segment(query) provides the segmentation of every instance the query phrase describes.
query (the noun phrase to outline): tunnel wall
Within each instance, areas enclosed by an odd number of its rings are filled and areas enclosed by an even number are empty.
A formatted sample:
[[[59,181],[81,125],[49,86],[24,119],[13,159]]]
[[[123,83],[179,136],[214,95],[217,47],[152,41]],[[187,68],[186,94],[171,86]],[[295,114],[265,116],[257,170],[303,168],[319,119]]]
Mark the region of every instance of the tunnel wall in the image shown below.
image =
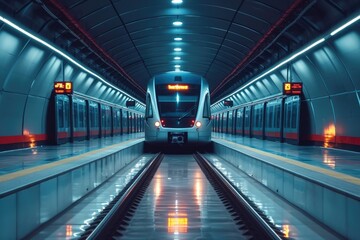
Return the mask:
[[[0,21],[0,123],[0,147],[6,149],[8,145],[16,145],[16,147],[32,147],[37,144],[42,143],[49,143],[51,135],[54,120],[52,96],[54,81],[69,81],[73,82],[74,91],[81,94],[112,103],[115,103],[125,107],[128,96],[121,93],[107,84],[82,69],[54,51],[15,29]],[[142,109],[133,109],[140,111]]]
[[[227,99],[233,100],[235,108],[248,103],[274,96],[278,96],[282,95],[283,82],[303,82],[303,87],[302,104],[300,126],[301,143],[320,144],[327,146],[352,146],[359,150],[360,144],[360,124],[358,124],[360,117],[360,70],[359,66],[360,58],[360,21],[333,36],[325,35],[325,41],[303,54],[295,58],[290,62],[263,76],[251,84],[240,91],[230,95]],[[226,110],[231,110],[223,105],[222,100],[212,105],[212,114]]]

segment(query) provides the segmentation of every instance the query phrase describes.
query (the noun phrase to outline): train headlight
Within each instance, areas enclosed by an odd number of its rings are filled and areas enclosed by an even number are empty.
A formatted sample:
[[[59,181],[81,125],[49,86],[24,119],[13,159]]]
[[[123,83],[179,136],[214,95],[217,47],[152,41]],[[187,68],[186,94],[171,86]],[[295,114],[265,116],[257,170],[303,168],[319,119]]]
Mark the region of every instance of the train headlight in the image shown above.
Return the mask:
[[[201,123],[200,121],[197,121],[195,124],[196,127],[199,128],[200,128],[202,124]]]
[[[156,121],[154,125],[155,125],[155,127],[159,128],[160,126],[160,122],[158,121]]]

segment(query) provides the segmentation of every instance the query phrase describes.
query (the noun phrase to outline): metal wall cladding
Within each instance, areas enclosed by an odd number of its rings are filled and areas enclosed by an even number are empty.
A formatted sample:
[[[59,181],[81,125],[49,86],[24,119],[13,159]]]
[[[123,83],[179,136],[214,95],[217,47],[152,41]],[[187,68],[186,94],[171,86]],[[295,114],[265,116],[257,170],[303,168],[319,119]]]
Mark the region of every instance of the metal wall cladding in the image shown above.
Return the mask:
[[[22,132],[23,115],[25,104],[26,99],[26,95],[1,91],[0,94],[0,136],[13,136],[22,135],[23,131]]]
[[[360,34],[359,25],[357,24],[352,30],[347,32],[347,34],[343,34],[337,38],[332,42],[332,46],[335,48],[337,56],[338,56],[346,71],[348,76],[343,76],[343,78],[340,78],[337,80],[342,81],[345,77],[349,77],[353,83],[356,89],[360,89],[360,77],[359,79],[360,73],[359,63],[360,57]]]
[[[307,116],[314,121],[309,121],[312,126],[312,131],[307,134],[317,136],[324,136],[328,134],[332,134],[341,137],[360,137],[360,127],[358,123],[360,119],[359,93],[357,90],[360,86],[360,70],[358,66],[360,59],[360,37],[359,32],[354,29],[344,33],[334,40],[328,41],[320,48],[316,49],[294,63],[294,72],[304,84],[304,95],[312,107],[307,110],[313,116]],[[330,127],[335,130],[329,133]],[[330,141],[338,141],[335,138]]]
[[[288,64],[284,65],[251,84],[230,98],[234,100],[235,106],[258,100],[264,96],[267,97],[278,94],[281,95],[283,82],[287,81],[294,82],[302,82],[304,87],[302,99],[304,103],[302,108],[303,116],[301,120],[302,129],[305,130],[304,136],[306,140],[311,140],[320,141],[325,140],[326,135],[333,135],[330,141],[344,143],[342,139],[347,139],[347,143],[352,144],[351,137],[360,138],[360,101],[360,69],[359,65],[360,59],[360,37],[359,24],[357,23],[333,37],[327,39],[320,45],[293,60]],[[224,110],[226,110],[222,103],[218,103],[212,106],[213,113]],[[261,93],[255,93],[255,91],[261,91]]]
[[[336,135],[343,136],[353,136],[360,137],[360,128],[359,126],[360,118],[359,93],[351,92],[352,93],[337,95],[332,97],[331,100],[332,100],[336,119],[334,121],[336,131]]]
[[[73,82],[74,90],[79,93],[116,103],[122,102],[125,107],[125,97],[116,90],[107,85],[94,76],[83,70],[53,51],[19,32],[5,25],[0,30],[0,125],[0,137],[17,137],[10,139],[11,143],[18,141],[24,135],[31,136],[35,134],[41,136],[41,139],[46,139],[48,121],[51,120],[50,112],[51,106],[49,105],[53,90],[53,85],[55,81],[69,81]]]

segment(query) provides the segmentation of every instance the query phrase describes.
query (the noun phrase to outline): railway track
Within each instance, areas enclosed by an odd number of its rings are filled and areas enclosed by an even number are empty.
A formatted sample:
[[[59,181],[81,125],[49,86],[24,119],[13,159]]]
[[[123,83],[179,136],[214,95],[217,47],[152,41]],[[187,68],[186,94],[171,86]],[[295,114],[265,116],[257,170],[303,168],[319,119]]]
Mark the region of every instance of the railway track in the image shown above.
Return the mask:
[[[200,154],[197,153],[189,157],[192,164],[196,161],[213,188],[213,195],[218,197],[217,204],[222,205],[226,208],[228,217],[234,226],[234,236],[238,239],[280,239],[284,238],[280,230],[276,229],[266,218],[246,197],[239,193],[215,167]],[[133,182],[129,183],[127,188],[122,191],[108,206],[90,225],[79,239],[121,239],[131,227],[130,222],[138,209],[159,166],[164,158],[163,154],[159,153],[152,159],[138,175]],[[186,217],[176,218],[170,218],[178,224],[183,225],[175,227],[178,234],[182,232],[195,232],[194,227],[202,224],[193,224],[194,226],[186,226],[191,220],[190,216],[185,215]],[[168,237],[169,231],[169,225],[167,230],[154,226],[151,231],[155,231],[155,235],[147,235],[153,239],[162,239]],[[189,177],[191,173],[180,170],[180,175],[185,175]],[[172,192],[164,198],[172,198],[176,193]],[[197,211],[189,207],[189,215]],[[196,217],[197,221],[201,221],[203,217]],[[168,159],[166,164],[174,161]],[[192,200],[186,196],[187,202]],[[180,215],[176,209],[176,215]],[[145,221],[139,220],[146,225]],[[147,205],[142,208],[149,208]],[[169,219],[167,224],[171,224]],[[173,172],[170,174],[176,176]]]

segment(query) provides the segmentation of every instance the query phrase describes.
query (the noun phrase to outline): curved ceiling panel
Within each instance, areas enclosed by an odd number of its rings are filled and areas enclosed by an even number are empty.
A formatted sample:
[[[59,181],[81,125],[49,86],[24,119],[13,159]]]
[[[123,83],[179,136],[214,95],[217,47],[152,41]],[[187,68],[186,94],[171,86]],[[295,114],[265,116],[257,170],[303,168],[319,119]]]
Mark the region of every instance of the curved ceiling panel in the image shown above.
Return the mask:
[[[180,65],[180,69],[205,76],[209,82],[213,101],[219,99],[234,88],[246,83],[251,78],[270,66],[283,57],[295,51],[326,31],[331,27],[359,10],[359,0],[320,1],[312,0],[283,0],[279,1],[263,0],[183,0],[181,4],[172,4],[171,0],[133,1],[121,0],[42,0],[32,1],[16,0],[12,1],[0,0],[0,9],[33,30],[41,34],[69,52],[95,70],[109,78],[111,82],[134,93],[140,99],[144,99],[148,79],[157,74],[174,70],[176,65]],[[182,25],[176,26],[172,24],[176,21],[181,21]],[[177,53],[174,48],[182,48]]]

